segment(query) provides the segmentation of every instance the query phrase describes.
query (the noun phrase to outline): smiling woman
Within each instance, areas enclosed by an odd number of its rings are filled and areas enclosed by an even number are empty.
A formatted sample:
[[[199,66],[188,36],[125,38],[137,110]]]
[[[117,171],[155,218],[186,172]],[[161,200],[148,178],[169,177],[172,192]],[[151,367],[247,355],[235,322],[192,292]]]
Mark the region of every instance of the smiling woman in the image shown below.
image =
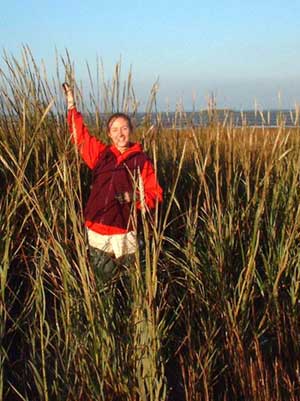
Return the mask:
[[[134,220],[135,210],[139,211],[143,206],[150,209],[155,207],[156,203],[162,201],[162,189],[157,181],[152,162],[143,151],[141,144],[129,142],[133,128],[130,118],[126,114],[120,113],[112,114],[107,123],[107,133],[112,145],[106,145],[90,134],[81,114],[76,108],[72,91],[68,84],[64,85],[68,108],[68,122],[72,140],[76,144],[83,159],[93,173],[92,189],[84,211],[85,225],[87,229],[91,260],[97,276],[104,282],[111,279],[120,266],[129,264],[132,260],[137,246],[137,224]]]
[[[133,129],[132,124],[130,118],[126,114],[122,113],[114,113],[109,119],[107,123],[107,131],[108,135],[111,139],[112,142],[121,153],[125,152],[129,145],[129,136]]]

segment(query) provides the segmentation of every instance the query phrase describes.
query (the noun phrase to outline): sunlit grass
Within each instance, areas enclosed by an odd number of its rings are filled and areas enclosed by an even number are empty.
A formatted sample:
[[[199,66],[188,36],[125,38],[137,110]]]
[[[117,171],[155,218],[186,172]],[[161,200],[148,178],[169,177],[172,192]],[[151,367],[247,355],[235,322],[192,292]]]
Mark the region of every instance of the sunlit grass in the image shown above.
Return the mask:
[[[0,398],[27,400],[190,400],[298,400],[300,384],[299,358],[300,208],[299,204],[300,132],[298,127],[259,128],[218,123],[212,118],[208,127],[186,126],[178,131],[178,118],[185,119],[184,114],[176,115],[176,125],[165,128],[158,118],[154,128],[148,118],[136,129],[135,138],[141,140],[154,162],[160,182],[164,189],[164,201],[151,216],[143,215],[141,231],[145,245],[137,254],[135,263],[111,284],[100,288],[88,260],[82,210],[89,192],[90,174],[70,142],[65,119],[65,108],[60,86],[65,79],[74,79],[72,64],[68,55],[61,61],[58,56],[58,75],[51,81],[43,67],[37,65],[28,48],[24,48],[23,59],[19,61],[8,55],[3,56],[6,73],[0,72],[0,180],[1,184],[0,209],[0,292],[0,331],[1,341]],[[138,103],[133,90],[131,73],[121,82],[120,64],[116,66],[111,84],[102,79],[100,62],[95,74],[89,69],[91,89],[88,107],[83,101],[81,84],[76,88],[77,104],[88,114],[90,131],[105,138],[101,131],[103,113],[119,109],[136,114]],[[148,113],[155,108],[156,84],[148,101]],[[59,64],[66,74],[59,71]]]

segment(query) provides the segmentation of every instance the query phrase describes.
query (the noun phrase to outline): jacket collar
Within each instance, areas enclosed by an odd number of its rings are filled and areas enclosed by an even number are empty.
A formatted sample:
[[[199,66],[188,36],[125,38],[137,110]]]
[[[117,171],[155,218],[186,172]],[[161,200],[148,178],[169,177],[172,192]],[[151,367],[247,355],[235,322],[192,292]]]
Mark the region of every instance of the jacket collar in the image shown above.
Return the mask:
[[[129,143],[129,146],[127,150],[126,148],[126,151],[122,153],[113,145],[110,146],[110,149],[115,156],[117,160],[117,164],[119,164],[130,157],[132,155],[137,153],[141,153],[143,149],[142,150],[142,145],[139,143]]]

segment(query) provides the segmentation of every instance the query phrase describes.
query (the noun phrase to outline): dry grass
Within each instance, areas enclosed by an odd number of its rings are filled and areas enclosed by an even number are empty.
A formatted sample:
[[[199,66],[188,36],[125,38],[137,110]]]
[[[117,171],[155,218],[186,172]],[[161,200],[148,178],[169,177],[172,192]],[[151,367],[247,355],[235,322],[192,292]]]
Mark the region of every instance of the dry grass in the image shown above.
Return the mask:
[[[188,400],[299,400],[299,359],[300,209],[299,205],[300,137],[299,128],[252,128],[212,123],[206,128],[167,129],[160,125],[151,130],[147,121],[135,133],[153,158],[165,195],[164,203],[150,219],[144,216],[142,229],[145,245],[132,268],[106,288],[98,288],[87,257],[85,233],[82,224],[82,208],[89,190],[90,176],[69,141],[60,84],[63,80],[58,70],[56,79],[50,84],[42,67],[37,66],[29,50],[25,47],[23,61],[4,56],[8,73],[0,73],[0,179],[2,191],[0,197],[0,286],[1,290],[0,321],[1,350],[0,389],[2,399],[35,400]],[[129,75],[123,87],[120,81],[120,66],[114,71],[113,86],[103,83],[104,108],[108,111],[118,108],[135,112],[137,105]],[[90,129],[99,132],[101,122],[97,89],[91,88]],[[62,62],[68,77],[73,76],[69,56]],[[156,99],[149,98],[149,112]]]

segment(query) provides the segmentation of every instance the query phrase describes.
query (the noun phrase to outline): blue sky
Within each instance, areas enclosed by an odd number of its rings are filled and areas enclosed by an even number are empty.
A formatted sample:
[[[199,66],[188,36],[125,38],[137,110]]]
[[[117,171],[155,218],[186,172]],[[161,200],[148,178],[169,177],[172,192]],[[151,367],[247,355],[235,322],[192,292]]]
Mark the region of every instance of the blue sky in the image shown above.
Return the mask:
[[[44,59],[50,76],[55,70],[55,49],[62,55],[67,48],[75,65],[77,79],[85,82],[87,78],[86,63],[95,68],[97,56],[103,60],[106,78],[111,77],[115,63],[121,58],[124,77],[132,64],[134,86],[142,109],[154,81],[159,77],[158,105],[163,110],[169,102],[171,110],[181,101],[186,110],[191,109],[194,98],[196,109],[205,107],[207,98],[211,92],[215,93],[218,106],[245,110],[254,107],[255,100],[261,109],[279,108],[293,108],[296,103],[300,104],[300,0],[278,1],[231,1],[215,0],[211,5],[207,2],[189,0],[157,1],[146,2],[137,0],[125,2],[118,0],[104,2],[91,0],[66,2],[56,1],[12,0],[2,5],[0,17],[0,47],[20,58],[22,44],[28,44],[37,62]]]

